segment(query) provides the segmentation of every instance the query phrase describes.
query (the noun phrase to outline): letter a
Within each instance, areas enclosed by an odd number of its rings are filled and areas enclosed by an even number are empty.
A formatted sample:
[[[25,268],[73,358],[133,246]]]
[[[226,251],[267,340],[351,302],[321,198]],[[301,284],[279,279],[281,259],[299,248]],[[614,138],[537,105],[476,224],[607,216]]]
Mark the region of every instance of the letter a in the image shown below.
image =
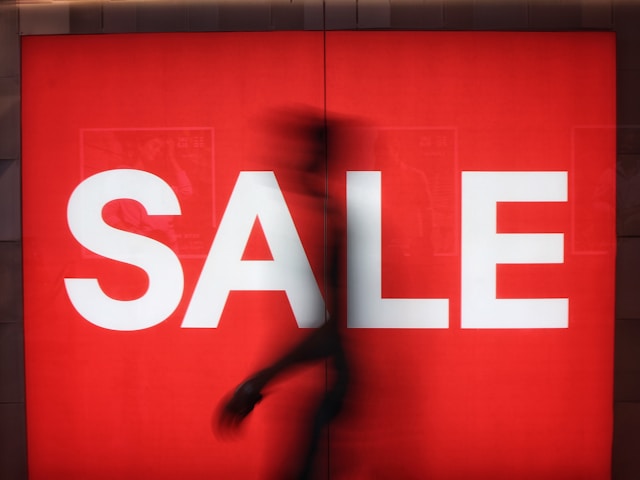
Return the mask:
[[[324,321],[324,302],[284,198],[273,172],[241,172],[239,176],[213,242],[182,324],[186,328],[217,328],[230,291],[253,291],[258,290],[285,291],[299,327],[317,327]],[[261,224],[274,260],[242,260],[243,253],[249,238],[256,216]]]

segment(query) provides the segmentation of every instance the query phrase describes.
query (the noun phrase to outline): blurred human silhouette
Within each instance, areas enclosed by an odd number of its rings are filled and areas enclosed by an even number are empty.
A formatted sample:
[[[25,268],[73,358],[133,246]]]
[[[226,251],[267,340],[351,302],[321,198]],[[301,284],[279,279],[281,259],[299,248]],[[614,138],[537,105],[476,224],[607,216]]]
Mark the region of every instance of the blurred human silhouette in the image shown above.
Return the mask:
[[[272,119],[270,127],[276,129],[275,133],[289,150],[282,155],[285,163],[278,166],[293,180],[290,184],[303,193],[318,215],[313,217],[325,222],[325,237],[324,241],[325,269],[324,273],[326,312],[321,326],[313,330],[300,341],[276,357],[274,361],[247,378],[223,401],[218,420],[218,427],[224,432],[237,428],[263,398],[266,387],[295,368],[314,362],[326,360],[327,384],[307,426],[301,454],[293,478],[300,480],[311,478],[322,435],[330,421],[340,412],[349,385],[349,373],[347,357],[340,331],[340,314],[343,304],[341,283],[344,276],[342,270],[344,250],[344,227],[343,214],[335,198],[327,194],[327,174],[328,162],[334,161],[342,144],[346,122],[342,119],[325,117],[324,113],[300,108],[281,112]]]

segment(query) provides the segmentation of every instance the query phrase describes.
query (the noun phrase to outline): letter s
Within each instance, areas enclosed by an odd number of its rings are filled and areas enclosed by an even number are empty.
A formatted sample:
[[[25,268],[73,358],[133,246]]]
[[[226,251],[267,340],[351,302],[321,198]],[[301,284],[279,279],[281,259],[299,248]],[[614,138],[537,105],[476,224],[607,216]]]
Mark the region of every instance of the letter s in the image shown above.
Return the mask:
[[[67,219],[70,230],[77,241],[87,249],[104,257],[136,266],[144,270],[149,278],[148,290],[139,299],[125,301],[113,299],[103,292],[96,278],[64,278],[68,296],[75,309],[88,321],[102,328],[123,331],[139,330],[154,326],[163,321],[175,310],[182,297],[184,285],[183,271],[179,259],[169,247],[148,237],[114,228],[104,222],[101,209],[109,202],[118,199],[131,199],[140,202],[149,215],[181,215],[181,209],[177,197],[169,185],[162,179],[148,172],[130,169],[116,169],[102,172],[89,177],[76,187],[68,202]]]

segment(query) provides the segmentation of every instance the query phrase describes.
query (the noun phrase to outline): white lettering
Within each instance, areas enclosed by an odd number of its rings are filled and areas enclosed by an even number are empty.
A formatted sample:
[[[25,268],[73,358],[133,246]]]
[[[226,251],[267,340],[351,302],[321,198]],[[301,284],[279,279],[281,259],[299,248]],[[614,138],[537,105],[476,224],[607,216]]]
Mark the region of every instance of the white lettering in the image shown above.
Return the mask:
[[[105,223],[102,216],[102,208],[111,201],[119,199],[131,199],[140,202],[149,215],[177,215],[181,213],[178,199],[168,184],[158,177],[148,172],[129,169],[120,169],[102,172],[87,178],[74,190],[68,202],[67,219],[70,231],[79,243],[89,250],[104,257],[136,266],[144,270],[148,276],[148,289],[144,295],[134,300],[117,300],[105,295],[96,278],[65,278],[65,286],[71,302],[77,311],[90,322],[105,329],[128,331],[149,328],[165,320],[175,309],[181,300],[184,283],[182,267],[177,257],[169,247],[157,241],[141,235],[117,229]]]
[[[181,325],[186,328],[217,328],[230,291],[285,291],[299,328],[317,327],[324,319],[324,301],[274,173],[266,172],[240,172]],[[462,172],[461,328],[566,328],[568,324],[568,298],[496,298],[496,264],[564,263],[564,235],[560,233],[513,234],[497,233],[497,202],[567,202],[567,172]],[[65,278],[65,284],[71,303],[82,316],[95,325],[112,330],[138,330],[156,326],[174,312],[183,295],[184,281],[180,260],[168,246],[140,234],[119,229],[106,223],[102,216],[102,208],[112,200],[127,199],[137,201],[148,215],[181,215],[180,204],[170,186],[156,175],[138,170],[122,169],[103,172],[86,179],[76,188],[69,199],[67,216],[70,231],[79,243],[92,252],[107,258],[139,267],[149,276],[149,286],[143,296],[133,300],[117,300],[106,295],[95,278]],[[356,328],[449,328],[449,298],[382,298],[382,256],[381,173],[374,171],[347,172],[347,227],[348,327]],[[243,260],[243,254],[256,219],[260,220],[273,260]]]
[[[462,173],[461,324],[462,328],[566,328],[568,324],[568,298],[520,299],[496,299],[496,264],[564,263],[564,234],[497,234],[496,202],[567,201],[567,172],[478,172],[467,171]]]
[[[380,172],[368,171],[366,172],[347,172],[347,215],[348,233],[347,237],[348,313],[348,326],[354,328],[448,328],[448,299],[400,299],[382,298],[381,287],[381,176]]]
[[[324,321],[324,302],[287,206],[274,174],[266,172],[241,172],[239,176],[209,252],[182,325],[189,328],[216,328],[230,291],[247,291],[252,290],[285,291],[299,327],[317,327]],[[241,260],[256,217],[260,220],[273,260]]]

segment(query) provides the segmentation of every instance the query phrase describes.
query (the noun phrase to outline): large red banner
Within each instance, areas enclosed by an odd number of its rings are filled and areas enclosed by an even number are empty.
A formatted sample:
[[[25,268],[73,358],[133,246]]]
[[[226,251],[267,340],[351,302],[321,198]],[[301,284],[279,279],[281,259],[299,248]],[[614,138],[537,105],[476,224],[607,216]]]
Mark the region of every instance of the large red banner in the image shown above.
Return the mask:
[[[220,401],[240,381],[315,328],[327,291],[324,261],[324,218],[307,215],[306,199],[282,160],[295,146],[272,136],[273,112],[299,105],[349,119],[351,149],[328,169],[326,188],[343,209],[345,254],[343,260],[345,306],[339,317],[350,360],[351,382],[342,413],[330,427],[319,461],[323,474],[336,479],[609,479],[612,407],[615,211],[615,37],[607,33],[274,32],[25,37],[22,45],[24,290],[29,471],[33,479],[281,478],[296,447],[304,419],[325,382],[325,363],[312,364],[273,386],[235,438],[220,438],[212,424]]]

